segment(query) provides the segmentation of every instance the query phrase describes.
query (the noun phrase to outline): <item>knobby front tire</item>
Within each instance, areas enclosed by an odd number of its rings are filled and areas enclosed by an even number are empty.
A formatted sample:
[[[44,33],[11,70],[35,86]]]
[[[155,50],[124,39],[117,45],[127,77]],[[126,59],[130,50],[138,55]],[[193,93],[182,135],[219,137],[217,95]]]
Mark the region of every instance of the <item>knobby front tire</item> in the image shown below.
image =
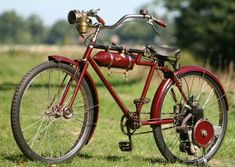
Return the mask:
[[[188,98],[193,96],[196,98],[199,105],[203,110],[204,120],[208,120],[214,127],[215,135],[211,144],[207,148],[197,147],[193,142],[193,146],[198,149],[196,155],[190,155],[186,152],[180,151],[180,142],[181,144],[180,134],[176,132],[176,128],[175,123],[170,125],[161,125],[153,127],[153,134],[157,145],[160,151],[165,158],[169,161],[173,163],[177,161],[188,164],[204,164],[212,158],[219,149],[224,138],[227,126],[227,113],[226,104],[223,92],[214,80],[209,76],[201,72],[187,72],[178,76],[181,83],[183,91]],[[178,102],[184,101],[181,95],[175,85],[169,85],[163,98],[164,98],[161,111],[161,118],[171,118],[176,116],[173,111],[174,105],[176,105],[175,101],[172,94],[172,89],[175,93]]]
[[[32,160],[37,160],[49,163],[58,163],[70,159],[76,155],[85,144],[91,132],[93,116],[94,114],[92,95],[87,83],[84,79],[80,89],[72,107],[69,111],[72,111],[72,115],[68,115],[68,117],[64,117],[58,106],[59,101],[66,85],[75,71],[75,69],[69,65],[61,63],[47,62],[33,68],[28,74],[26,74],[17,88],[13,98],[11,110],[11,124],[14,137],[16,142],[20,149],[26,156]],[[64,107],[68,105],[69,99],[72,95],[74,89],[78,78],[79,73],[70,87],[69,94],[65,100]]]

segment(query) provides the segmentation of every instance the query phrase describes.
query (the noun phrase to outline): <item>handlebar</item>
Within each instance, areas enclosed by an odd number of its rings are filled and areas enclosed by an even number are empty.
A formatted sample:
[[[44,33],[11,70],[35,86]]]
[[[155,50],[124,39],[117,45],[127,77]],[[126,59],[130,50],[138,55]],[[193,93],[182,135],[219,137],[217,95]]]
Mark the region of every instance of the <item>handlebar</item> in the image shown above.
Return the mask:
[[[139,19],[144,18],[146,17],[143,15],[129,15],[131,14],[127,15],[124,16],[120,19],[114,24],[109,26],[105,26],[105,28],[114,29],[118,27],[120,25],[126,20],[131,18],[132,19],[137,19],[141,18]]]
[[[81,34],[86,33],[88,25],[93,26],[91,23],[91,19],[89,19],[89,17],[93,17],[101,24],[103,28],[114,29],[118,27],[121,24],[127,19],[147,19],[151,26],[153,21],[155,23],[162,27],[166,27],[167,25],[165,22],[152,16],[148,15],[148,11],[146,10],[140,10],[140,14],[128,15],[123,16],[122,18],[118,20],[115,24],[111,25],[105,25],[105,21],[97,14],[99,10],[99,9],[97,10],[92,10],[85,12],[83,11],[81,12],[77,10],[73,10],[69,12],[68,17],[68,22],[71,24],[75,24],[76,22],[78,30]]]
[[[165,22],[159,19],[154,18],[153,16],[145,15],[139,14],[141,15],[126,15],[124,16],[120,19],[114,24],[110,26],[104,26],[105,28],[114,29],[116,28],[126,20],[131,18],[132,19],[148,19],[149,21],[151,20],[162,27],[166,27],[167,25]]]

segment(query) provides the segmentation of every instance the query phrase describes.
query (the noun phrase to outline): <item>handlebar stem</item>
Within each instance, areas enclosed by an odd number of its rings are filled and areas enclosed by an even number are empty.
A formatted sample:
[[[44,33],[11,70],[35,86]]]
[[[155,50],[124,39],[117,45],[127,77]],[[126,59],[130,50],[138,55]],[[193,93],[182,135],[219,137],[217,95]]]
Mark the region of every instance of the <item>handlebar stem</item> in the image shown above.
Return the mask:
[[[98,24],[97,28],[96,26],[96,30],[92,38],[91,39],[91,44],[93,44],[94,45],[96,41],[98,35],[101,27],[101,24]]]

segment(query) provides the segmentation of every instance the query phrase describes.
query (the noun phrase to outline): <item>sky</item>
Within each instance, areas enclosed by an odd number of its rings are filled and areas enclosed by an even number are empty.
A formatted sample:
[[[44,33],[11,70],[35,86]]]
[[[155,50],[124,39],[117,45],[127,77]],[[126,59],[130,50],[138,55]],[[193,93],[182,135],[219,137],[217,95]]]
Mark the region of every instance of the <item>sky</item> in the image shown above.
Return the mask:
[[[127,14],[136,14],[136,10],[140,8],[144,4],[151,2],[153,0],[114,0],[116,1],[108,0],[1,0],[0,5],[0,14],[7,10],[14,10],[20,15],[24,17],[28,17],[32,14],[36,14],[40,16],[40,17],[46,25],[51,25],[59,19],[67,19],[68,11],[75,9],[82,10],[86,11],[92,9],[100,9],[99,15],[105,19],[107,25],[114,24],[118,19]]]

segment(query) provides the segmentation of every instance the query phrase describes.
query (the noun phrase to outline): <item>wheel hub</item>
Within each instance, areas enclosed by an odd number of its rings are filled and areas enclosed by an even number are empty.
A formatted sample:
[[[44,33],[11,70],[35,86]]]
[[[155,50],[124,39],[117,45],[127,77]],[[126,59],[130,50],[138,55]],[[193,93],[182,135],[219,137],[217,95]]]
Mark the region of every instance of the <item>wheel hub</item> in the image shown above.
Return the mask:
[[[198,121],[195,125],[193,131],[193,137],[195,144],[199,146],[199,147],[203,147],[204,148],[210,145],[213,140],[214,134],[214,130],[213,126],[209,121],[205,120],[202,120],[202,119]]]
[[[57,118],[61,117],[62,115],[62,111],[60,106],[58,105],[56,105],[54,106],[44,114],[48,114],[46,115],[51,116]]]
[[[73,114],[73,112],[71,108],[67,106],[68,107],[63,108],[58,105],[54,105],[56,106],[51,107],[51,109],[46,111],[45,114],[51,117],[58,118],[63,116],[65,119],[69,119],[72,118]]]
[[[72,118],[73,114],[73,112],[71,108],[69,107],[65,107],[63,110],[63,117],[67,119],[68,119]]]

